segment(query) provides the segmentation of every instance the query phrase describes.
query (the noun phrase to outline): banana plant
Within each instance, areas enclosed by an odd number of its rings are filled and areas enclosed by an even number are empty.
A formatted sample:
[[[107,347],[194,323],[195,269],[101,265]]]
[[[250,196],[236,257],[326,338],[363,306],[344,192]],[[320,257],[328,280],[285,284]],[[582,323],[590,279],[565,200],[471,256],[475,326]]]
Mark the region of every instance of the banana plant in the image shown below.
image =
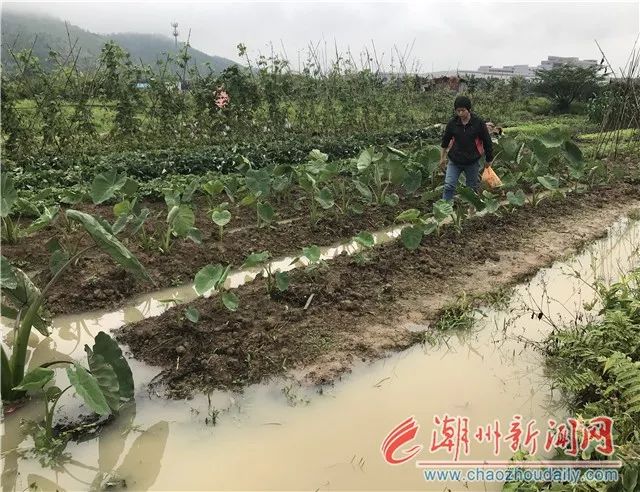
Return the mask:
[[[42,310],[51,289],[60,280],[61,276],[81,258],[94,249],[99,249],[106,253],[122,267],[141,280],[153,283],[146,271],[137,259],[114,235],[110,225],[105,221],[79,211],[70,209],[65,212],[67,220],[78,223],[93,240],[93,244],[75,251],[71,245],[62,245],[59,240],[50,241],[51,256],[50,260],[51,278],[43,289],[36,287],[22,270],[13,266],[6,258],[1,257],[0,289],[4,298],[2,305],[2,315],[14,321],[14,341],[10,357],[2,347],[1,358],[0,387],[3,401],[14,401],[22,398],[26,390],[16,389],[24,380],[28,341],[32,329],[36,329],[45,336],[49,334],[42,316]]]
[[[236,311],[239,305],[239,299],[235,294],[223,287],[231,269],[231,264],[225,267],[220,264],[214,265],[207,265],[198,271],[194,279],[194,286],[195,290],[198,295],[203,295],[212,291],[220,292],[220,299],[224,307],[231,311]],[[191,310],[191,320],[195,319],[195,314]]]
[[[56,407],[64,393],[72,388],[90,409],[99,415],[104,416],[118,413],[122,406],[134,399],[134,383],[131,369],[118,344],[108,335],[101,331],[95,338],[93,347],[85,346],[87,357],[87,366],[85,367],[74,361],[53,361],[34,368],[27,373],[18,385],[11,389],[16,392],[41,394],[45,412],[44,422],[35,424],[31,431],[37,453],[44,455],[53,460],[62,452],[68,442],[65,435],[55,436],[53,430],[53,421]],[[71,384],[63,389],[52,383],[55,377],[53,365],[66,365],[66,374]]]
[[[288,273],[273,269],[272,263],[268,261],[271,257],[271,254],[267,251],[263,251],[259,253],[253,253],[248,256],[243,263],[242,268],[252,268],[266,263],[261,272],[266,278],[266,287],[267,293],[272,299],[276,297],[278,292],[285,292],[289,287],[289,277]],[[296,261],[295,258],[292,263]]]

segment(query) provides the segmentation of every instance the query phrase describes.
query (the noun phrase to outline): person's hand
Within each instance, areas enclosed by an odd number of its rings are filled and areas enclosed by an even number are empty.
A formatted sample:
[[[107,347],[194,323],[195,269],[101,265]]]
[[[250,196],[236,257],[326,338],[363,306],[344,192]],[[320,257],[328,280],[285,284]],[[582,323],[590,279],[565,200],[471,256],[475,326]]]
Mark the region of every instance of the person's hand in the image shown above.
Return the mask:
[[[447,162],[447,160],[443,158],[443,159],[440,160],[440,168],[443,172],[446,168]]]

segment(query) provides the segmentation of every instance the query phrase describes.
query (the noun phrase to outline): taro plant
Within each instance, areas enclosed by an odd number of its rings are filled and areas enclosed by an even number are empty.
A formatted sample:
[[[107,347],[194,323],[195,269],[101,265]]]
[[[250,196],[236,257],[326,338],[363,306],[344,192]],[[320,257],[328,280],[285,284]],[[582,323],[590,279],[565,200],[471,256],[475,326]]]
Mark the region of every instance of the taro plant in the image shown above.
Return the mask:
[[[271,193],[271,183],[272,177],[268,170],[264,169],[256,170],[250,169],[246,171],[245,180],[245,186],[249,193],[241,200],[240,204],[246,206],[251,206],[255,207],[257,222],[257,226],[260,227],[264,224],[269,224],[275,218],[275,212],[272,206],[267,200]]]
[[[462,230],[462,224],[468,217],[470,215],[475,212],[482,212],[486,206],[485,202],[483,200],[473,189],[465,186],[458,186],[458,194],[459,200],[454,201],[454,214],[452,218],[454,227],[459,234]],[[470,207],[467,209],[467,203]]]
[[[531,185],[532,193],[532,203],[535,207],[541,202],[544,196],[541,192],[543,188],[551,192],[551,196],[564,195],[564,194],[560,188],[560,183],[557,177],[550,175],[545,175],[536,177],[536,182]]]
[[[223,202],[211,211],[211,220],[218,226],[219,230],[219,238],[221,242],[223,239],[224,226],[225,226],[230,222],[232,217],[231,212],[227,209],[228,205],[228,202]]]
[[[520,206],[521,199],[520,190],[514,189],[519,185],[521,180],[532,196],[531,200],[535,207],[542,199],[544,190],[551,192],[551,196],[561,194],[559,176],[565,176],[567,182],[572,182],[574,190],[578,191],[578,185],[585,180],[592,182],[598,168],[597,166],[588,168],[581,151],[577,145],[572,142],[566,132],[558,128],[554,128],[546,133],[530,139],[525,143],[519,142],[509,137],[502,137],[497,145],[497,151],[507,170],[503,180],[507,189],[516,190],[506,197],[512,206]]]
[[[453,204],[453,213],[451,217],[453,227],[457,234],[461,234],[463,224],[472,213],[472,210],[476,207],[469,207],[461,201],[456,200]]]
[[[399,214],[395,220],[398,222],[408,224],[401,231],[400,239],[404,247],[411,251],[417,250],[424,236],[433,233],[438,227],[437,221],[432,217],[422,214],[418,209],[408,209]]]
[[[195,226],[195,215],[190,202],[194,193],[198,186],[197,179],[194,179],[182,192],[171,190],[166,192],[164,197],[167,208],[166,228],[162,234],[161,244],[159,248],[162,253],[166,253],[170,250],[174,237],[190,239],[197,244],[201,244],[202,240],[201,232]]]
[[[330,184],[332,180],[338,173],[338,165],[334,162],[328,163],[328,155],[314,149],[309,153],[309,157],[307,162],[298,166],[293,169],[297,179],[298,184],[304,192],[309,209],[310,219],[311,223],[316,223],[319,218],[319,207],[324,210],[328,210],[335,206],[334,192],[332,190]]]
[[[499,200],[497,195],[487,190],[483,190],[482,197],[483,207],[477,214],[481,216],[491,214],[496,214],[500,208],[501,204]]]
[[[97,248],[106,253],[123,268],[142,280],[152,282],[146,271],[134,255],[115,237],[109,224],[86,213],[70,209],[65,212],[67,220],[79,223],[93,240],[93,244],[80,249],[74,249],[74,245],[63,244],[56,238],[49,242],[51,278],[43,289],[39,289],[22,270],[13,266],[6,258],[1,257],[1,268],[0,288],[3,295],[2,315],[14,321],[14,332],[12,352],[10,356],[1,348],[1,365],[0,382],[3,401],[17,401],[25,395],[25,390],[17,389],[24,380],[28,341],[33,327],[45,336],[49,335],[42,313],[47,296],[52,288],[69,268],[77,264],[77,261],[91,251]]]
[[[67,443],[66,434],[54,435],[53,422],[56,407],[64,393],[73,388],[91,410],[101,416],[116,414],[122,406],[134,398],[134,384],[131,370],[118,345],[110,336],[101,331],[95,338],[93,347],[85,346],[87,357],[87,368],[74,361],[55,361],[43,364],[29,371],[18,385],[12,388],[13,391],[24,393],[41,393],[44,406],[44,419],[43,423],[33,422],[29,430],[33,437],[36,453],[48,460],[53,460],[60,455]],[[63,389],[55,385],[48,385],[54,380],[55,374],[52,365],[67,365],[66,372],[70,385]]]
[[[432,205],[432,209],[433,219],[435,219],[436,228],[436,232],[439,237],[441,232],[441,228],[443,224],[448,218],[455,219],[455,212],[452,203],[444,199],[440,199]]]
[[[596,174],[599,168],[597,165],[588,166],[579,147],[569,140],[565,140],[562,145],[563,147],[563,153],[568,163],[566,174],[566,180],[569,182],[573,181],[574,185],[574,192],[578,191],[579,184],[585,181],[589,187],[593,186],[595,180],[597,179]]]
[[[323,261],[321,258],[321,249],[316,245],[311,245],[302,249],[302,257],[306,258],[311,265],[319,264]]]
[[[357,235],[352,238],[352,242],[354,242],[362,248],[352,256],[357,265],[362,266],[370,261],[370,255],[366,252],[371,249],[375,246],[375,238],[371,232],[367,231],[362,231]]]
[[[271,181],[273,195],[278,206],[282,204],[292,183],[292,173],[290,172],[291,166],[287,165],[277,165],[272,170],[273,175]]]
[[[230,211],[228,210],[229,204],[227,201],[215,204],[215,198],[223,192],[224,190],[229,198],[233,201],[233,195],[225,186],[222,180],[218,179],[216,180],[210,180],[201,187],[205,193],[209,206],[209,212],[211,219],[219,228],[219,238],[221,242],[223,238],[224,228],[231,220],[232,216]]]
[[[235,203],[235,194],[238,189],[237,178],[234,176],[226,175],[224,181],[221,179],[210,180],[200,186],[204,194],[210,209],[212,210],[217,206],[215,202],[218,196],[224,192],[231,203]]]
[[[358,178],[353,182],[356,189],[367,201],[373,201],[378,205],[385,204],[391,206],[397,206],[399,202],[398,194],[390,193],[390,186],[401,186],[407,177],[407,171],[404,164],[407,158],[398,155],[398,151],[388,148],[382,153],[376,152],[372,147],[362,151],[358,158],[352,160],[358,171]]]
[[[201,189],[204,193],[206,199],[208,203],[210,210],[216,207],[215,199],[224,191],[225,187],[223,180],[217,179],[215,180],[210,180],[205,183],[201,185]]]
[[[199,322],[200,317],[200,313],[198,309],[193,306],[188,306],[190,307],[186,308],[184,312],[185,318],[195,324]]]
[[[40,208],[30,202],[18,197],[11,177],[7,172],[3,172],[0,177],[0,205],[1,235],[2,239],[9,243],[14,243],[20,238],[31,234],[46,227],[50,224],[57,218],[59,211],[59,206],[54,206],[50,207],[44,206]],[[23,228],[20,224],[20,220],[23,215],[33,216],[37,218],[28,226]],[[16,222],[11,217],[16,211],[18,215]]]
[[[214,291],[219,292],[221,302],[225,308],[231,311],[236,311],[239,305],[239,299],[235,294],[224,287],[225,282],[231,269],[231,265],[223,266],[220,263],[215,265],[207,265],[198,271],[194,279],[194,287],[198,295],[203,295],[209,292]],[[192,311],[186,314],[188,319],[194,322],[197,311]],[[198,313],[197,318],[200,318]]]
[[[440,149],[435,146],[429,146],[422,149],[411,156],[409,166],[414,167],[415,162],[421,171],[420,176],[429,180],[430,188],[433,189],[437,187],[440,180],[439,174],[440,174],[439,166],[440,160]],[[406,180],[404,186],[410,189],[415,186],[418,176],[409,172]],[[419,189],[420,184],[417,185],[416,189]]]
[[[353,241],[357,243],[367,249],[373,248],[375,244],[375,238],[372,233],[367,231],[364,231],[353,237]]]
[[[112,232],[116,235],[122,235],[128,237],[136,237],[145,249],[150,247],[151,242],[144,228],[144,224],[150,213],[149,209],[141,207],[135,198],[131,200],[125,198],[120,202],[115,205],[113,209],[116,220],[112,227]]]
[[[482,210],[484,207],[484,203],[481,198],[476,192],[476,191],[466,186],[458,186],[457,195],[462,201],[467,203],[472,206],[478,211]]]
[[[272,262],[267,261],[271,258],[271,254],[267,251],[263,251],[259,253],[253,253],[248,256],[243,263],[242,268],[251,268],[266,264],[262,269],[261,273],[266,279],[266,287],[267,293],[271,298],[275,298],[279,292],[283,292],[289,289],[289,276],[287,272],[283,272],[278,269],[274,269]],[[296,261],[295,258],[292,263]]]
[[[130,199],[134,197],[138,189],[138,184],[135,180],[128,178],[125,173],[118,174],[116,170],[112,170],[96,175],[92,183],[90,194],[92,200],[95,205],[100,204],[113,198],[118,195],[122,195],[123,199]]]
[[[139,186],[135,180],[122,176],[117,178],[108,172],[97,176],[92,185],[91,195],[94,203],[100,203],[114,197],[119,200],[113,207],[113,212],[116,219],[111,229],[115,236],[122,235],[128,237],[136,236],[144,248],[149,248],[151,243],[144,228],[144,224],[150,213],[149,208],[143,208],[138,201],[137,193]],[[117,185],[111,184],[117,181]]]
[[[321,249],[316,245],[311,245],[303,248],[302,249],[300,256],[292,260],[291,264],[295,264],[304,257],[308,263],[305,269],[306,272],[313,276],[316,280],[329,268],[327,262],[322,259]]]
[[[515,210],[515,208],[524,206],[526,199],[526,195],[522,189],[519,189],[515,191],[508,191],[506,195],[506,199],[511,207],[511,211]]]

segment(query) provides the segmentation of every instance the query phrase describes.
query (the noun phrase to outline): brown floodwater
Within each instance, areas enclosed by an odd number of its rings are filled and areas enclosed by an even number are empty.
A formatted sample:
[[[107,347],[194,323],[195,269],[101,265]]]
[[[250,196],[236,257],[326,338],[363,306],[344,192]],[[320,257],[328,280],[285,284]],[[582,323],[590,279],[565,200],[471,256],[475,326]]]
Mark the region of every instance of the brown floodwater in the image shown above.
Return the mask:
[[[609,236],[588,246],[583,253],[540,271],[530,282],[517,286],[503,304],[478,310],[474,329],[422,346],[417,346],[374,363],[356,363],[352,372],[334,385],[320,389],[301,387],[288,378],[249,387],[242,393],[215,392],[184,401],[168,401],[149,391],[147,384],[159,370],[130,359],[136,383],[136,406],[127,409],[95,439],[67,445],[65,461],[53,468],[43,466],[27,453],[33,442],[20,431],[19,418],[38,418],[42,406],[35,402],[4,418],[2,436],[2,490],[97,490],[109,483],[117,489],[124,479],[128,490],[446,490],[501,490],[501,483],[427,482],[415,460],[450,460],[454,457],[444,449],[431,452],[430,445],[441,438],[441,429],[433,420],[446,414],[467,419],[471,431],[498,422],[505,436],[515,414],[525,422],[536,419],[542,445],[548,417],[563,420],[566,416],[543,373],[542,358],[529,343],[544,339],[553,324],[582,323],[596,314],[583,308],[594,296],[587,284],[596,276],[606,281],[614,280],[640,263],[640,223],[623,220],[612,226]],[[154,294],[121,311],[55,318],[52,337],[46,339],[34,334],[30,343],[32,365],[55,359],[84,359],[83,348],[99,330],[108,331],[128,322],[159,314],[169,303],[161,301],[176,297],[186,302],[196,294],[184,288]],[[412,443],[424,446],[415,458],[403,464],[391,466],[382,458],[381,444],[391,429],[412,415],[420,427]],[[514,454],[506,440],[500,439],[497,455],[493,444],[472,439],[467,454],[461,453],[460,460],[507,460]],[[83,411],[78,399],[70,395],[61,402],[58,416],[75,416]],[[243,272],[229,280],[233,283],[250,274]],[[533,313],[544,313],[540,321]],[[64,371],[57,371],[61,383]]]

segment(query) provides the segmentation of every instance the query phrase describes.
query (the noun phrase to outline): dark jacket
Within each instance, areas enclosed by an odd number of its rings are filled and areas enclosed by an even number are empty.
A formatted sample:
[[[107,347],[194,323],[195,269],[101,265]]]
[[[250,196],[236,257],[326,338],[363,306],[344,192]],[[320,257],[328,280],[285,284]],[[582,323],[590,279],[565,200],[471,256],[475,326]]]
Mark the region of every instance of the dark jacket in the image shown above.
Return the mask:
[[[487,162],[493,161],[493,154],[492,141],[485,123],[486,122],[472,112],[470,121],[465,126],[458,116],[453,117],[446,126],[442,140],[442,148],[448,148],[453,137],[454,142],[448,153],[449,159],[455,163],[461,165],[471,164],[479,159],[484,151]]]

